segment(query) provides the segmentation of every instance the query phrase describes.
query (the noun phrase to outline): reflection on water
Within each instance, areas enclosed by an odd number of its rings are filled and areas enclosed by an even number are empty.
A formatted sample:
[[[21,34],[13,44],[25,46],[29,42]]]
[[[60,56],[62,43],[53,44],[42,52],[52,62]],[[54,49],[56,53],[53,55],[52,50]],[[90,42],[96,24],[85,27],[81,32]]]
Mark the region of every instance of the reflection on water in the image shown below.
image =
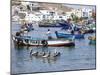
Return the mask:
[[[49,52],[54,53],[55,49],[58,49],[55,47],[54,46],[52,50],[49,49],[51,48],[45,47],[31,47],[25,46],[27,47],[23,46],[15,46],[15,49],[18,50],[18,54],[19,56],[21,52],[21,56],[22,58],[22,52],[23,50],[27,50],[29,59],[26,59],[26,61],[31,60],[29,61],[39,60],[40,62],[52,64],[50,63],[56,63],[57,60],[60,59],[60,56],[54,57],[46,57],[46,58],[39,56],[34,56],[30,55],[30,51],[32,48],[33,52],[37,51],[38,52],[45,52],[45,53]],[[71,48],[70,47],[70,49],[71,49]],[[18,59],[19,59],[19,58],[18,57]],[[22,60],[23,59],[21,59],[21,60]],[[25,59],[24,60],[25,62]]]
[[[11,53],[12,59],[12,63],[11,70],[13,74],[20,73],[30,73],[39,72],[56,71],[70,70],[83,69],[95,69],[95,57],[96,59],[95,54],[95,45],[89,45],[89,43],[88,36],[93,35],[95,34],[86,34],[85,37],[85,39],[79,40],[75,40],[75,47],[42,47],[22,46],[23,47],[19,46],[15,46],[12,41],[12,55]],[[30,56],[30,50],[33,49],[33,51],[44,52],[50,52],[52,53],[56,51],[54,50],[56,50],[61,53],[61,55],[57,57],[53,57],[51,58],[47,57],[47,58],[32,56]],[[43,33],[48,29],[44,28],[41,28],[40,30],[41,32],[40,32],[39,31],[33,31],[28,34],[32,36],[34,36],[32,37],[41,36],[42,38],[42,34],[41,33],[42,32]],[[20,26],[14,25],[13,27],[12,25],[12,33],[14,33],[19,30]],[[55,29],[57,28],[51,28],[52,31],[56,30],[60,30],[59,28]],[[36,34],[36,32],[37,32],[37,34],[36,36],[33,35]],[[16,29],[16,26],[18,27]],[[44,35],[43,36],[44,38]]]
[[[59,57],[48,57],[44,58],[40,56],[34,56],[30,55],[30,51],[32,48],[33,52],[37,52],[35,51],[40,52],[45,52],[46,53],[51,52],[51,53],[55,51],[56,48],[53,49],[55,50],[49,50],[49,48],[47,47],[29,47],[25,46],[27,47],[23,46],[15,46],[15,49],[18,50],[19,54],[18,52],[19,55],[21,53],[22,55],[21,51],[19,50],[25,50],[25,48],[28,52],[28,56],[31,58],[28,60],[35,60],[33,59],[42,60],[45,64],[47,60],[48,63],[54,62],[53,61],[55,62],[58,58],[59,60]]]

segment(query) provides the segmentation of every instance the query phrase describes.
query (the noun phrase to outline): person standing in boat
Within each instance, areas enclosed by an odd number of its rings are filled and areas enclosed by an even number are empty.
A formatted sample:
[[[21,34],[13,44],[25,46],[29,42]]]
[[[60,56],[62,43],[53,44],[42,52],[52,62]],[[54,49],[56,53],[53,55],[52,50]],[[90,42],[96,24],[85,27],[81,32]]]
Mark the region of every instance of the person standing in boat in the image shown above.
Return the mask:
[[[74,30],[71,30],[71,34],[75,35],[74,34]]]
[[[46,33],[48,37],[48,39],[52,39],[51,32],[49,28],[47,33]]]

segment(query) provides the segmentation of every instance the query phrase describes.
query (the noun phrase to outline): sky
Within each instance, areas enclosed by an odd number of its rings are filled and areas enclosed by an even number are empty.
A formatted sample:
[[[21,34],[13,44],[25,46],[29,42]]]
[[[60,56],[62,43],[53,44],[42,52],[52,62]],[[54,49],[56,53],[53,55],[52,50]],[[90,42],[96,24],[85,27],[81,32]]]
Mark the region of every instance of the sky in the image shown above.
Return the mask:
[[[91,9],[95,10],[96,9],[95,5],[85,5],[73,4],[67,4],[65,3],[64,5],[75,9],[86,8],[87,9]],[[31,1],[29,0],[22,0],[25,1]],[[35,2],[36,2],[36,1],[35,0]],[[50,1],[50,3],[51,3],[51,2]]]
[[[83,8],[91,9],[95,9],[95,5],[81,5],[69,4],[63,4],[66,6],[71,7],[76,9]]]

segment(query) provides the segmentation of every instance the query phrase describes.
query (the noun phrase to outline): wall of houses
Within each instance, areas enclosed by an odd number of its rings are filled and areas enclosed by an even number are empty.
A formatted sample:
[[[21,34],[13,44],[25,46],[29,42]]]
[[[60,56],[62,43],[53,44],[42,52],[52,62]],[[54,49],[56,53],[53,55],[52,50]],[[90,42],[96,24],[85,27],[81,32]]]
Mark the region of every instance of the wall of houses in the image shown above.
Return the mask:
[[[62,20],[60,19],[67,20],[68,18],[72,18],[71,15],[72,13],[78,17],[88,17],[92,16],[92,9],[88,9],[84,8],[80,9],[72,9],[72,11],[65,12],[65,14],[59,14],[59,12],[58,11],[54,11],[47,9],[49,10],[44,9],[46,10],[41,9],[43,10],[38,9],[40,10],[36,11],[35,12],[35,8],[39,8],[40,7],[38,3],[23,2],[22,1],[22,5],[18,6],[13,6],[12,15],[14,15],[16,10],[17,11],[19,12],[17,13],[25,13],[26,14],[25,19],[25,20],[34,21],[40,21],[45,19],[46,20]],[[29,14],[28,11],[26,9],[27,5],[29,5],[31,10],[31,11]],[[20,7],[24,7],[23,8],[21,11]]]
[[[91,17],[92,15],[92,9],[88,9],[84,8],[82,10],[82,17]]]

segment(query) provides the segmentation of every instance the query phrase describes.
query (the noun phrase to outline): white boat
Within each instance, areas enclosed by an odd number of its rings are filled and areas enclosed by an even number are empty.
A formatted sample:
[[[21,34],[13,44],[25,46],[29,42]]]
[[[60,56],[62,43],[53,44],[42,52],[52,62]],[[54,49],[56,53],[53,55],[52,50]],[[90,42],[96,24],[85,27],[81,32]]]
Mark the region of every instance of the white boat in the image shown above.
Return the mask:
[[[14,42],[18,45],[32,46],[59,46],[57,47],[64,46],[75,46],[75,44],[74,40],[69,39],[71,40],[65,39],[50,39],[52,40],[44,39],[35,39],[29,36],[14,36],[13,38]]]

